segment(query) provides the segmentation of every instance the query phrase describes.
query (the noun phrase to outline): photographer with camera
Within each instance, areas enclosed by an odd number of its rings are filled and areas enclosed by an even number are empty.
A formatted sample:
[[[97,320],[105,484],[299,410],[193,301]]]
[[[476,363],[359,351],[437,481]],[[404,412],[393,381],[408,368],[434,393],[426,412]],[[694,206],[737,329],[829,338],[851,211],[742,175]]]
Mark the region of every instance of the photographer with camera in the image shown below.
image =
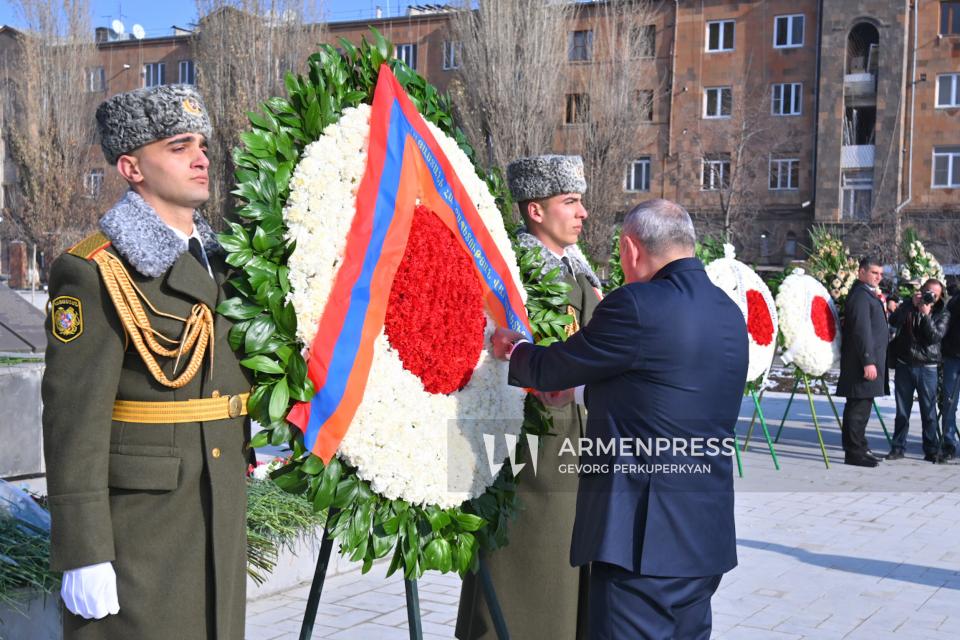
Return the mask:
[[[950,320],[946,334],[942,341],[941,347],[943,366],[943,390],[942,429],[943,442],[942,453],[947,460],[956,457],[957,447],[956,414],[960,392],[960,295],[955,295],[950,298],[946,308],[950,314]]]
[[[911,298],[903,303],[890,317],[890,324],[897,329],[892,351],[896,358],[894,392],[896,403],[896,418],[892,446],[886,460],[902,459],[904,455],[914,392],[918,395],[921,413],[924,460],[935,463],[942,462],[937,420],[937,369],[941,359],[941,343],[947,331],[950,315],[942,298],[945,286],[938,280],[929,278]]]

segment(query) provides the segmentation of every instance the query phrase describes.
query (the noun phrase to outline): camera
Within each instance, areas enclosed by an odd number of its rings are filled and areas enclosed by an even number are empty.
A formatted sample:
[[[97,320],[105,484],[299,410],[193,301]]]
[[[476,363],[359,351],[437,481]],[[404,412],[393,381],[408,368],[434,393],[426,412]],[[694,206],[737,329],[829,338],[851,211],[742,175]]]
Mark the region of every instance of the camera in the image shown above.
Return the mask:
[[[933,304],[935,300],[935,295],[932,291],[924,290],[921,296],[922,302],[925,304]]]

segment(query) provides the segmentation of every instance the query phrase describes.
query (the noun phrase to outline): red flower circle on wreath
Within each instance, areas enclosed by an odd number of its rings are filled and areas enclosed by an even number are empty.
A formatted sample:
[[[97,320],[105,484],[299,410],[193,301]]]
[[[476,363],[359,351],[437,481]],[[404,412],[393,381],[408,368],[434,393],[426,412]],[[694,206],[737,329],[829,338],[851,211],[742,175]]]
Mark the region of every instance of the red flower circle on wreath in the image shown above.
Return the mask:
[[[395,276],[387,307],[384,330],[391,346],[396,350],[404,368],[420,378],[427,392],[448,395],[462,388],[469,382],[483,347],[486,321],[484,311],[481,285],[469,257],[448,227],[427,207],[419,206],[415,209],[412,225],[404,254]]]
[[[747,317],[747,327],[749,333],[756,343],[762,346],[769,345],[772,341],[775,333],[773,321],[768,306],[761,292],[751,289],[746,293],[748,310]]]
[[[815,334],[819,338],[825,342],[832,343],[835,338],[837,333],[837,329],[833,312],[828,303],[822,296],[815,296],[812,301],[810,312]]]

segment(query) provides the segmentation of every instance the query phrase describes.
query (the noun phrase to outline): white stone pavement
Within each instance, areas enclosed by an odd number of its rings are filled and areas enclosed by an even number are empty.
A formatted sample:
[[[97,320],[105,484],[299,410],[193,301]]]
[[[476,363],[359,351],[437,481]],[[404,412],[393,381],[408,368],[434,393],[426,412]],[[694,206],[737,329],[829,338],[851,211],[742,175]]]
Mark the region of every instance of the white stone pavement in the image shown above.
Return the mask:
[[[921,460],[918,417],[913,418],[907,458],[868,469],[843,466],[838,425],[825,399],[815,401],[832,467],[826,470],[817,442],[806,397],[797,396],[777,450],[782,469],[776,472],[758,428],[744,459],[744,477],[736,480],[739,566],[725,576],[713,601],[715,638],[726,640],[856,639],[945,640],[960,637],[960,462],[934,466]],[[330,578],[324,590],[313,638],[371,640],[408,639],[403,583],[398,575],[384,580],[385,566],[379,565],[364,577],[357,570]],[[298,638],[309,584],[249,603],[246,640],[285,640]],[[460,580],[454,575],[427,574],[419,584],[425,638],[452,638]],[[774,434],[786,404],[787,394],[770,394],[761,402]],[[889,449],[875,416],[868,429],[872,450],[883,454]],[[880,403],[888,429],[893,430],[893,398]],[[745,398],[739,432],[742,439],[752,412],[752,403]]]

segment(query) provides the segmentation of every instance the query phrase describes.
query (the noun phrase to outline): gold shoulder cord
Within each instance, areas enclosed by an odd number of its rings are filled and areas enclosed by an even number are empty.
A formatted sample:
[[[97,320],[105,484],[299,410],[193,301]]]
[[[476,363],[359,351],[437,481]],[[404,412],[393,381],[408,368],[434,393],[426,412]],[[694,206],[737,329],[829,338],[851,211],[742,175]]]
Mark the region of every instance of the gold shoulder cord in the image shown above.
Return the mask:
[[[188,319],[161,312],[155,308],[134,283],[120,260],[106,251],[101,251],[92,258],[98,265],[106,288],[114,304],[124,328],[154,379],[165,387],[180,388],[189,383],[199,370],[208,344],[210,348],[210,367],[212,376],[214,350],[213,345],[214,322],[212,313],[207,305],[200,303],[194,305]],[[153,329],[141,303],[141,298],[155,314],[182,322],[185,326],[179,342],[167,337]],[[192,350],[190,360],[181,375],[170,381],[164,373],[153,354],[169,358],[176,357],[174,373],[178,367],[181,355]],[[174,346],[170,348],[161,345],[157,338]]]

